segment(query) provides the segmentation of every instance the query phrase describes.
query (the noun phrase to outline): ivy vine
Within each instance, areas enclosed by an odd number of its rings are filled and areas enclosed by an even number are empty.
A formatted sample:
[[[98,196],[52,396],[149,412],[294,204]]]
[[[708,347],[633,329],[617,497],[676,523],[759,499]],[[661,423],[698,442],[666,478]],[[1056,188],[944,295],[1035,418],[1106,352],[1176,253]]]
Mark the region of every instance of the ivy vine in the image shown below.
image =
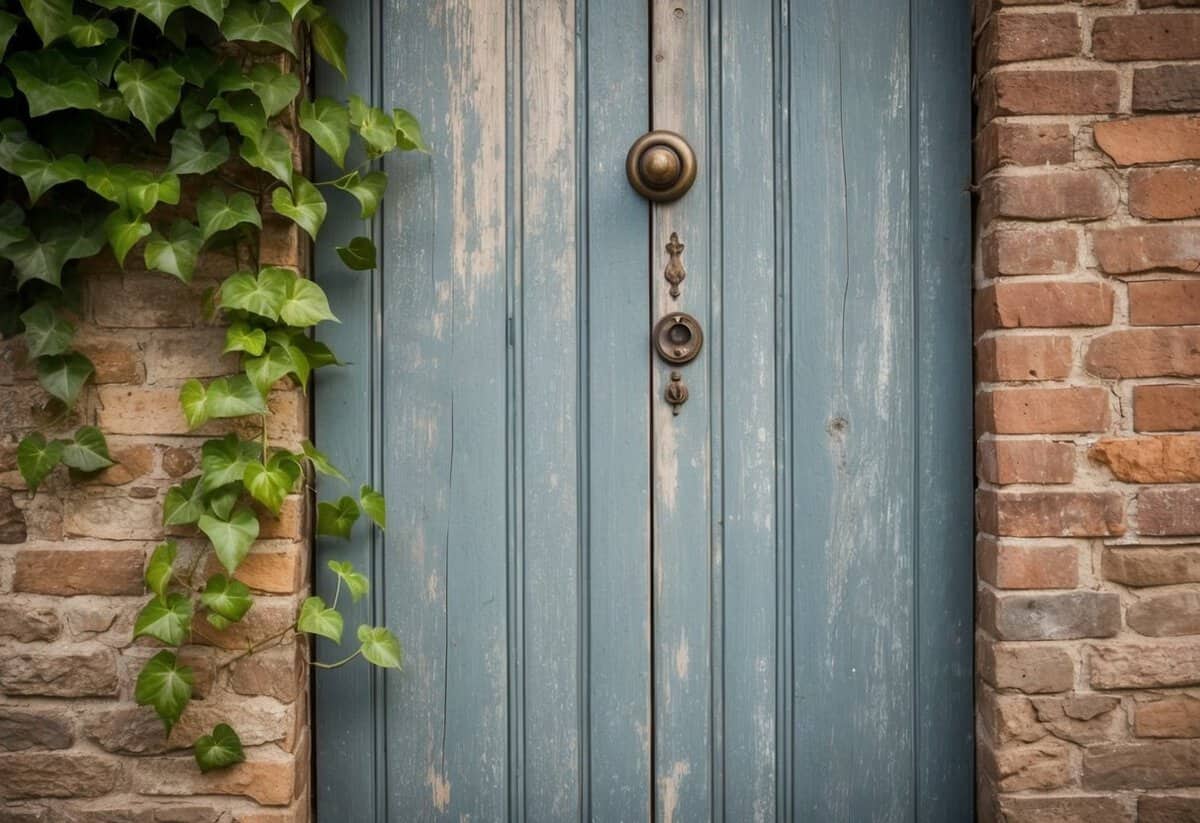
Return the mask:
[[[20,335],[49,399],[36,430],[18,443],[18,467],[31,496],[58,466],[83,477],[114,465],[104,435],[93,425],[63,432],[95,366],[73,346],[86,260],[111,254],[121,266],[139,249],[146,268],[189,283],[207,255],[224,255],[245,267],[222,281],[198,310],[227,325],[222,354],[237,354],[238,373],[208,381],[187,380],[178,399],[192,430],[213,420],[258,419],[255,438],[232,433],[202,443],[199,473],[168,489],[163,502],[163,527],[203,535],[203,549],[183,558],[175,541],[157,546],[144,573],[151,596],[136,618],[134,634],[166,644],[139,671],[134,698],[157,711],[169,735],[193,696],[193,671],[177,657],[178,647],[244,620],[255,598],[235,574],[259,535],[261,516],[278,516],[286,496],[309,488],[315,472],[349,482],[308,440],[295,452],[268,441],[269,393],[281,382],[306,390],[314,370],[341,365],[335,353],[310,335],[314,325],[337,321],[321,288],[291,268],[260,264],[263,215],[274,211],[315,239],[328,212],[325,194],[335,189],[355,198],[363,221],[376,214],[388,180],[375,166],[387,152],[426,150],[417,121],[403,109],[386,112],[352,96],[347,102],[305,95],[301,43],[345,76],[346,35],[321,4],[305,0],[0,0],[0,238],[0,334]],[[329,562],[338,582],[332,603],[315,596],[304,599],[294,622],[272,636],[253,639],[227,663],[302,635],[317,635],[341,644],[344,627],[337,603],[343,592],[354,601],[368,592],[368,579],[349,563]],[[385,499],[365,484],[355,493],[317,504],[316,533],[347,538],[362,515],[384,529]],[[387,627],[358,626],[355,650],[330,668],[361,657],[378,667],[400,667],[402,647]],[[193,743],[196,762],[204,772],[243,761],[242,741],[224,722]],[[312,181],[296,165],[289,123],[296,123],[345,173],[333,180]],[[376,267],[376,248],[365,234],[336,249],[347,268],[362,272]],[[211,552],[220,571],[206,575]],[[346,171],[348,154],[362,161]]]

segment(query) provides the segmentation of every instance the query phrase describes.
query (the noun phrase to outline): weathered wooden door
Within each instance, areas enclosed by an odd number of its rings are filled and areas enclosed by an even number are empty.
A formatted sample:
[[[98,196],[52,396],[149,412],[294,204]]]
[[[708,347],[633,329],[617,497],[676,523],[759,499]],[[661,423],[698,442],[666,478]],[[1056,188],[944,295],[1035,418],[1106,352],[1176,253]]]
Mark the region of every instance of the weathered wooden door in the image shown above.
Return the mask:
[[[351,84],[385,107],[406,106],[421,118],[433,154],[388,160],[391,188],[373,230],[383,261],[374,277],[342,270],[330,249],[318,249],[317,274],[344,323],[328,336],[353,364],[319,385],[315,406],[318,444],[387,493],[390,530],[317,545],[317,590],[332,588],[323,563],[345,557],[372,571],[376,587],[354,616],[391,626],[407,646],[404,671],[385,674],[353,666],[316,677],[315,792],[322,821],[966,821],[972,816],[972,598],[969,281],[969,47],[966,0],[346,0],[339,11],[351,38]],[[697,182],[681,200],[654,206],[626,181],[626,151],[649,129],[678,131],[697,153]],[[666,363],[650,343],[656,321],[677,311],[693,314],[705,336],[700,356],[683,366]],[[665,276],[672,232],[683,246],[678,298]],[[333,208],[331,235],[359,233],[353,207]],[[664,398],[675,371],[689,393],[679,412]],[[321,93],[345,94],[339,77],[318,76]]]

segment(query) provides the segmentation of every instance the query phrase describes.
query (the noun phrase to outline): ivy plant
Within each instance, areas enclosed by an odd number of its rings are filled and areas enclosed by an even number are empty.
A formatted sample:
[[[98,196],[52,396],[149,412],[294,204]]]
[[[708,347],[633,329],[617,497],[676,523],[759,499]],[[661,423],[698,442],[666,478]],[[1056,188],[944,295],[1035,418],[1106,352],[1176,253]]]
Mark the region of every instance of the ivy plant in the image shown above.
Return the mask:
[[[272,392],[293,385],[306,391],[315,370],[341,365],[335,353],[310,334],[315,325],[337,321],[321,288],[292,268],[259,263],[265,214],[281,216],[315,240],[327,215],[327,196],[349,196],[365,222],[377,213],[388,181],[376,162],[389,152],[426,150],[417,120],[402,108],[386,112],[355,96],[345,101],[307,97],[302,80],[302,43],[345,76],[346,35],[322,5],[311,0],[0,0],[0,258],[0,334],[20,335],[47,399],[38,428],[19,442],[17,461],[31,496],[60,465],[85,478],[114,464],[103,432],[87,424],[71,430],[75,407],[95,368],[73,344],[88,262],[101,257],[122,267],[137,259],[145,269],[189,284],[210,258],[242,263],[205,300],[209,317],[226,325],[222,354],[235,354],[241,367],[231,376],[184,382],[178,400],[188,427],[226,431],[202,442],[198,473],[168,489],[162,503],[162,522],[169,535],[195,537],[187,553],[172,539],[155,548],[144,573],[150,597],[136,618],[134,634],[164,645],[139,671],[134,698],[158,713],[169,736],[192,697],[194,674],[180,659],[178,647],[227,631],[253,611],[254,595],[236,574],[259,536],[262,518],[278,516],[289,495],[309,490],[316,472],[347,484],[347,494],[317,504],[317,533],[348,538],[359,521],[385,528],[385,500],[368,485],[354,490],[345,475],[308,440],[296,451],[268,439]],[[285,629],[247,642],[229,661],[309,634],[343,644],[342,594],[356,601],[368,592],[368,579],[348,562],[329,562],[338,583],[331,603],[309,596]],[[343,659],[316,667],[342,666],[360,657],[376,667],[398,668],[402,647],[386,626],[358,625]],[[221,723],[191,744],[200,770],[225,768],[244,760],[243,745],[231,724]],[[333,180],[311,180],[295,162],[293,123],[342,170]],[[376,267],[376,248],[367,235],[347,239],[336,251],[347,268],[361,272]]]

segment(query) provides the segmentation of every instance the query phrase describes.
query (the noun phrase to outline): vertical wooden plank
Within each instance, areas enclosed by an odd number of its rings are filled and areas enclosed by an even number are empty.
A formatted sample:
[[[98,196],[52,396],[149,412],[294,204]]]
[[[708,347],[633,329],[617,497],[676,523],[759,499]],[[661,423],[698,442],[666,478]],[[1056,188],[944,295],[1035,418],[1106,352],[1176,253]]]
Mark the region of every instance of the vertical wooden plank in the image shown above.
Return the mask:
[[[564,821],[581,819],[579,765],[579,516],[579,330],[577,266],[575,0],[526,1],[516,32],[520,40],[520,86],[514,102],[521,124],[519,191],[521,207],[519,283],[515,295],[515,348],[520,361],[520,390],[514,406],[520,457],[519,577],[521,680],[516,685],[516,700],[523,708],[523,728],[513,730],[523,743],[514,820]]]
[[[396,504],[388,539],[387,617],[409,646],[408,667],[388,682],[389,816],[395,820],[501,820],[507,815],[507,483],[508,479],[506,233],[507,74],[505,4],[450,0],[418,4],[386,0],[383,13],[385,104],[411,107],[431,137],[432,156],[402,156],[388,162],[395,208],[389,213],[385,249],[383,363],[385,430],[381,445],[387,494]]]
[[[329,296],[331,307],[342,323],[321,325],[316,335],[350,363],[343,368],[323,370],[313,388],[314,440],[352,478],[376,482],[377,446],[373,434],[379,387],[375,374],[376,296],[380,274],[348,271],[336,256],[332,243],[321,242],[314,249],[313,276]],[[313,783],[314,802],[321,817],[332,815],[363,821],[377,820],[384,768],[379,694],[384,675],[356,665],[319,673],[314,679],[313,739],[315,764]],[[358,35],[362,46],[347,53],[348,81],[324,66],[316,66],[315,93],[343,100],[352,92],[372,94],[378,78],[379,56],[374,4],[368,0],[351,0],[330,10],[344,29]],[[354,531],[352,541],[321,537],[314,542],[314,592],[332,601],[336,581],[325,565],[330,560],[349,561],[373,578],[378,590],[358,603],[338,603],[351,629],[361,623],[376,623],[377,605],[384,584],[375,562],[378,533],[362,524]],[[352,204],[340,201],[340,193],[334,193],[323,236],[348,238],[364,231]],[[346,491],[339,482],[318,475],[317,499],[335,499]],[[316,179],[331,180],[342,173],[323,153],[315,152]],[[345,656],[335,645],[322,640],[317,643],[317,657],[327,661]],[[353,713],[339,713],[331,709],[339,705],[355,706]],[[379,243],[378,219],[368,229]],[[346,420],[361,421],[362,425],[344,426]]]
[[[799,0],[791,4],[792,344],[794,590],[794,678],[795,746],[793,811],[797,818],[827,821],[904,821],[913,819],[913,581],[914,475],[913,332],[907,3],[866,0]]]
[[[773,0],[744,0],[720,4],[719,46],[720,131],[721,345],[722,468],[723,576],[722,642],[723,656],[723,768],[717,779],[723,790],[723,808],[715,810],[728,821],[769,822],[776,816],[776,533],[775,424],[776,360],[775,147],[774,123]]]
[[[917,821],[969,820],[973,814],[973,503],[970,239],[971,112],[970,108],[971,42],[968,4],[935,0],[914,0],[912,38],[914,179],[916,196],[914,277],[917,320],[917,515],[916,570],[917,622],[916,715]]]
[[[648,344],[650,317],[646,267],[649,241],[647,204],[626,183],[624,168],[626,150],[649,125],[647,7],[643,0],[610,0],[588,4],[583,29],[586,33],[586,192],[584,198],[586,306],[584,310],[586,441],[586,596],[587,748],[584,755],[588,820],[602,821],[643,821],[651,815],[650,618],[650,484],[649,469],[650,427],[647,387],[650,383]]]
[[[655,0],[651,3],[653,58],[651,74],[653,127],[681,133],[695,149],[699,172],[695,185],[681,200],[655,206],[650,259],[653,323],[671,311],[687,311],[699,320],[708,338],[700,357],[685,366],[672,366],[656,358],[651,373],[651,404],[653,423],[653,503],[654,739],[656,819],[666,822],[709,819],[712,811],[712,615],[710,609],[713,570],[720,565],[720,550],[711,533],[712,468],[711,421],[714,411],[710,369],[722,342],[713,321],[712,269],[710,208],[713,204],[709,120],[708,3],[704,0]],[[668,260],[666,247],[673,231],[686,246],[682,258],[688,274],[676,299],[662,275]],[[680,372],[691,396],[678,415],[662,397],[673,371]]]

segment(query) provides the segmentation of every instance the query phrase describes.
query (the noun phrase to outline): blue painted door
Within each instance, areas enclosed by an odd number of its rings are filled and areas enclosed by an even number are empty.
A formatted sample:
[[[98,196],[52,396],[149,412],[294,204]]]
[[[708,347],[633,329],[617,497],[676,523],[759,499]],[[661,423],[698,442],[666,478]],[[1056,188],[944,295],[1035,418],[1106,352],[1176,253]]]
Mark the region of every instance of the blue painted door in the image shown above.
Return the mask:
[[[345,0],[338,11],[350,35],[351,89],[418,114],[433,151],[385,161],[391,181],[382,213],[369,227],[383,256],[373,276],[342,270],[330,248],[317,249],[316,272],[344,323],[326,336],[352,364],[319,384],[314,405],[318,445],[387,494],[390,530],[317,545],[316,589],[331,590],[324,561],[347,558],[372,572],[374,591],[349,619],[388,624],[407,647],[404,671],[389,674],[352,666],[315,678],[315,792],[322,821],[967,821],[972,815],[972,599],[969,278],[969,35],[966,2],[942,0]],[[699,156],[697,184],[678,202],[652,206],[625,181],[625,151],[650,128],[681,132]],[[701,356],[682,367],[655,356],[649,332],[662,315],[691,312],[706,334]],[[664,276],[671,233],[678,234],[686,274],[676,298]],[[331,209],[329,235],[361,232],[350,203]],[[690,395],[677,415],[663,395],[677,370]],[[341,78],[318,74],[321,93],[346,94]]]

